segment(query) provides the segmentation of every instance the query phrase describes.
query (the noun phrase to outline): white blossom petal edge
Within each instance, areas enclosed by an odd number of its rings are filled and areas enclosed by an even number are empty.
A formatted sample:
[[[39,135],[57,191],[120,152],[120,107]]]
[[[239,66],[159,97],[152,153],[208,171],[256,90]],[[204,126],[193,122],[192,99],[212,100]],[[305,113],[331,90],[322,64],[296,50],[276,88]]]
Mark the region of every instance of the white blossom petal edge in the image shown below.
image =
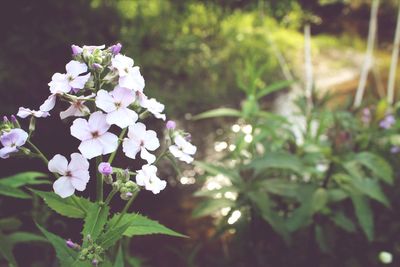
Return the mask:
[[[44,118],[50,116],[49,112],[40,110],[38,111],[32,110],[28,108],[20,107],[18,112],[17,115],[18,117],[22,118],[26,118],[29,116],[33,116],[38,118],[42,117]]]
[[[146,190],[152,191],[154,195],[159,193],[166,188],[166,181],[160,179],[156,174],[157,170],[156,166],[152,165],[143,165],[141,170],[138,171],[136,177],[136,183],[140,186],[144,186]]]
[[[187,163],[190,163],[195,159],[191,156],[195,154],[197,149],[196,146],[192,145],[192,144],[185,140],[185,138],[180,135],[177,135],[174,139],[174,145],[169,146],[169,151],[178,159]]]
[[[64,198],[68,197],[74,194],[75,190],[84,191],[88,182],[90,178],[89,171],[89,163],[81,154],[77,153],[73,153],[71,156],[71,160],[69,164],[67,160],[64,156],[57,154],[49,161],[48,166],[49,171],[56,173],[62,176],[56,180],[53,184],[53,188],[55,193]]]

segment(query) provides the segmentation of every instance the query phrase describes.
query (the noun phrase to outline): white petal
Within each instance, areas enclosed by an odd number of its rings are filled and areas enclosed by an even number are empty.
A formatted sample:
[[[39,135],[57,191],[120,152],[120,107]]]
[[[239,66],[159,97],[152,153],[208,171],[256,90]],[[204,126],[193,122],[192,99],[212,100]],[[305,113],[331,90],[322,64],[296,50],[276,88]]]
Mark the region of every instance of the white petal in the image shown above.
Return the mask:
[[[138,117],[137,113],[127,108],[120,108],[112,112],[108,113],[106,119],[107,123],[111,125],[114,124],[120,127],[121,128],[125,128],[130,125],[132,125],[137,121]]]
[[[81,154],[77,153],[73,153],[72,155],[71,153],[71,160],[68,166],[68,170],[74,172],[72,171],[81,170],[88,170],[89,168],[89,163]]]
[[[125,138],[123,142],[123,151],[127,157],[134,159],[135,159],[137,154],[140,150],[140,143],[139,143],[136,141],[131,139]]]
[[[75,79],[70,82],[69,81],[69,85],[73,88],[78,89],[83,89],[86,83],[89,79],[90,77],[90,73],[87,74],[83,76],[79,76],[75,78]]]
[[[32,115],[32,110],[28,109],[29,108],[20,107],[18,112],[17,115],[17,116],[21,118],[25,118],[31,115]]]
[[[74,76],[72,77],[77,77],[78,75],[87,71],[88,70],[87,65],[78,61],[72,60],[67,64],[66,65],[66,70],[68,74]]]
[[[67,171],[68,162],[66,158],[63,156],[59,154],[57,154],[50,160],[48,164],[48,168],[50,172],[59,173],[57,174],[65,175]]]
[[[127,107],[135,101],[135,93],[131,90],[130,89],[118,86],[110,93],[113,97],[115,102],[120,102],[122,107]]]
[[[113,111],[117,109],[116,108],[113,97],[106,91],[104,90],[99,90],[97,93],[96,100],[95,102],[97,107],[108,113]]]
[[[40,107],[41,112],[42,111],[46,111],[47,112],[53,109],[56,103],[56,96],[57,95],[53,94],[51,95],[50,95]]]
[[[10,154],[18,151],[17,147],[11,147],[7,146],[0,149],[0,158],[7,159],[5,158],[9,158]]]
[[[148,176],[146,176],[144,172],[141,170],[139,170],[135,178],[136,179],[136,183],[140,186],[145,186],[145,185],[148,181]]]
[[[17,128],[13,129],[9,132],[16,134],[16,136],[14,142],[16,146],[20,146],[24,145],[29,136],[28,133],[21,129]]]
[[[141,149],[141,153],[140,154],[141,158],[145,160],[150,164],[154,163],[156,159],[156,156],[155,156],[147,151],[146,149],[142,147]]]
[[[72,126],[70,127],[71,135],[82,141],[87,140],[92,138],[91,130],[88,123],[85,119],[79,118],[74,120]]]
[[[117,149],[118,145],[118,137],[114,134],[107,132],[97,138],[100,143],[101,143],[102,147],[102,154],[105,155],[113,152]]]
[[[124,69],[128,69],[132,67],[133,67],[134,62],[133,59],[130,58],[126,56],[119,54],[118,54],[111,60],[112,62],[112,66],[118,70],[119,74],[119,76],[123,76],[127,75],[128,72]]]
[[[79,191],[84,191],[89,180],[89,173],[88,171],[80,170],[75,172],[74,172],[72,177],[70,178],[71,180],[71,182],[75,189]]]
[[[146,134],[144,137],[144,145],[148,150],[153,151],[157,149],[160,145],[159,138],[158,140],[156,132],[152,130],[148,130],[147,132],[146,130]]]
[[[187,154],[184,153],[180,156],[182,157],[179,157],[180,160],[185,162],[189,164],[189,163],[193,162],[194,158],[193,160],[193,157],[192,157]]]
[[[143,123],[139,122],[129,127],[128,136],[129,138],[139,140],[143,140],[146,134],[146,127]]]
[[[179,158],[183,155],[183,152],[175,145],[171,145],[169,148],[169,150],[174,157]]]
[[[119,78],[119,85],[126,88],[131,89],[135,91],[139,91],[142,92],[144,88],[145,84],[145,82],[143,76],[141,75],[138,67],[132,67],[134,68],[130,69],[128,75]]]
[[[89,127],[92,133],[96,131],[100,135],[106,132],[110,127],[110,126],[106,121],[106,114],[105,114],[100,111],[98,111],[91,114],[88,121]]]
[[[70,196],[74,194],[75,189],[72,184],[69,177],[62,176],[53,183],[53,188],[56,194],[58,194],[60,197],[65,198]]]
[[[60,112],[60,118],[63,120],[68,117],[75,116],[76,116],[75,114],[79,112],[79,110],[76,106],[72,104],[67,110]]]
[[[102,154],[103,148],[101,143],[96,139],[90,139],[82,141],[78,148],[79,150],[85,158],[90,159],[91,159]]]

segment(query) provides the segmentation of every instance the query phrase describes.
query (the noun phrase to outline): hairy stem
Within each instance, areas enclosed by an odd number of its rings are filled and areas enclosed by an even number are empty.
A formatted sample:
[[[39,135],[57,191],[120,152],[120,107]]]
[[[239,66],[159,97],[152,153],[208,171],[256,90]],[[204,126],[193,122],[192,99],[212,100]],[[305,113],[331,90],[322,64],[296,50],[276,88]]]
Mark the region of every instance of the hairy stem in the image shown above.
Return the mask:
[[[103,177],[102,175],[97,168],[97,167],[102,161],[102,156],[98,156],[97,158],[96,156],[96,175],[97,179],[96,188],[96,193],[97,201],[99,202],[103,201]]]
[[[111,228],[115,228],[122,219],[127,212],[130,207],[135,199],[139,191],[137,191],[133,193],[133,195],[128,201],[124,207],[122,211],[117,220]]]
[[[106,199],[105,201],[105,205],[109,205],[110,202],[114,196],[118,191],[118,190],[113,189],[109,194]]]

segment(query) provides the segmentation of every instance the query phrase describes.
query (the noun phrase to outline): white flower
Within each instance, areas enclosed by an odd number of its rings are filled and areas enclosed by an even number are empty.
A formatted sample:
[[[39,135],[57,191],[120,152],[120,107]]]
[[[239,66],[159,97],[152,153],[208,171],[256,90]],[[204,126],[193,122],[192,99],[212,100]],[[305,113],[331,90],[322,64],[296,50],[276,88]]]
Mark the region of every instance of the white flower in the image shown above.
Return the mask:
[[[55,73],[52,77],[52,81],[48,85],[50,86],[50,90],[52,94],[63,93],[69,93],[73,89],[77,90],[78,89],[82,89],[90,77],[90,73],[82,76],[78,76],[81,74],[87,72],[88,68],[87,68],[86,64],[73,60],[66,64],[66,69],[67,73],[63,74],[59,73]]]
[[[164,111],[164,105],[159,102],[155,99],[153,98],[149,99],[145,98],[142,102],[141,105],[144,109],[145,108],[157,118],[159,119],[166,120],[166,115],[161,113]]]
[[[146,160],[149,164],[153,163],[156,159],[156,157],[148,152],[148,150],[153,151],[157,149],[160,145],[160,144],[155,131],[151,130],[146,131],[146,127],[144,124],[139,122],[131,126],[129,126],[128,137],[124,139],[123,144],[123,151],[127,157],[135,159],[137,153],[140,151],[140,157]]]
[[[193,161],[193,157],[192,156],[190,156],[195,154],[197,149],[196,146],[193,145],[184,139],[181,135],[177,135],[174,139],[175,146],[174,144],[169,147],[169,151],[178,159],[187,163],[191,163]]]
[[[124,55],[119,54],[111,59],[112,67],[118,71],[119,79],[119,86],[127,88],[136,91],[143,91],[145,84],[144,79],[140,72],[139,67],[134,66],[134,60]]]
[[[76,45],[72,45],[71,48],[74,56],[81,54],[85,49],[89,54],[93,53],[94,50],[97,49],[101,50],[105,48],[105,45],[97,46],[88,46],[84,45],[83,47],[80,47]]]
[[[80,117],[90,114],[90,109],[86,106],[84,105],[85,101],[86,100],[91,98],[95,95],[94,94],[90,94],[92,95],[77,98],[73,98],[73,100],[71,103],[71,105],[67,110],[60,112],[60,117],[62,120],[66,118],[71,116]]]
[[[53,109],[56,103],[57,94],[51,94],[40,107],[40,111],[42,111],[47,112]]]
[[[102,111],[98,111],[92,114],[91,114],[88,121],[84,119],[80,118],[74,120],[73,124],[70,129],[71,131],[71,135],[82,141],[79,146],[79,150],[85,158],[90,159],[97,156],[102,155],[108,154],[113,152],[117,149],[118,145],[118,137],[114,134],[107,132],[110,126],[106,121],[106,115],[101,112]]]
[[[89,163],[81,154],[77,153],[73,153],[71,156],[71,160],[69,164],[67,160],[64,156],[57,154],[49,161],[48,166],[49,171],[60,174],[62,176],[56,180],[53,185],[53,188],[56,194],[63,198],[69,197],[74,194],[75,190],[81,191],[85,190],[87,184],[90,178],[88,168],[89,170]]]
[[[138,171],[136,177],[136,183],[140,186],[144,186],[146,190],[152,191],[155,194],[157,194],[164,189],[165,189],[166,185],[166,181],[164,181],[157,177],[157,168],[153,165],[143,165],[141,170]]]
[[[96,101],[96,105],[101,109],[107,113],[106,120],[109,125],[115,124],[121,128],[125,128],[130,125],[132,125],[137,121],[138,117],[137,113],[128,107],[135,101],[135,95],[133,91],[129,89],[117,86],[114,90],[109,93],[104,90],[99,90],[97,94]]]
[[[22,118],[25,118],[29,116],[33,116],[38,118],[42,117],[44,118],[50,116],[49,112],[40,110],[38,111],[32,110],[28,108],[20,107],[18,112],[17,115],[18,116]]]
[[[9,158],[10,154],[18,151],[19,146],[23,146],[28,138],[28,133],[27,133],[21,129],[17,128],[14,129],[12,129],[8,132],[3,133],[0,137],[0,141],[3,146],[4,147],[0,149],[0,158],[4,159]]]

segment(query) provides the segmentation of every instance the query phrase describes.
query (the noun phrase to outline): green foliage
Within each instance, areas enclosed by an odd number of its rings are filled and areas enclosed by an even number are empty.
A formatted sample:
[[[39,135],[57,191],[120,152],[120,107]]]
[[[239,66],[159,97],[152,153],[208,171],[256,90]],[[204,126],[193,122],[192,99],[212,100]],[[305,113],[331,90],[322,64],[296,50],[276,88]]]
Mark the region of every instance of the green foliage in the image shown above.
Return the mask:
[[[93,205],[90,201],[84,198],[80,197],[72,196],[65,199],[62,198],[53,192],[48,192],[35,190],[31,189],[32,192],[42,198],[44,201],[51,209],[64,216],[72,218],[85,218],[89,208]]]
[[[32,197],[21,189],[19,187],[27,185],[45,184],[50,183],[46,180],[38,179],[47,176],[43,173],[35,172],[25,172],[23,173],[19,173],[15,175],[3,178],[0,179],[0,195],[17,198],[28,199]]]
[[[89,235],[91,239],[95,240],[99,237],[102,232],[107,221],[107,220],[109,213],[109,207],[104,205],[100,205],[96,203],[90,205],[87,211],[86,216],[84,220],[85,221],[84,226],[82,232],[84,239]]]

